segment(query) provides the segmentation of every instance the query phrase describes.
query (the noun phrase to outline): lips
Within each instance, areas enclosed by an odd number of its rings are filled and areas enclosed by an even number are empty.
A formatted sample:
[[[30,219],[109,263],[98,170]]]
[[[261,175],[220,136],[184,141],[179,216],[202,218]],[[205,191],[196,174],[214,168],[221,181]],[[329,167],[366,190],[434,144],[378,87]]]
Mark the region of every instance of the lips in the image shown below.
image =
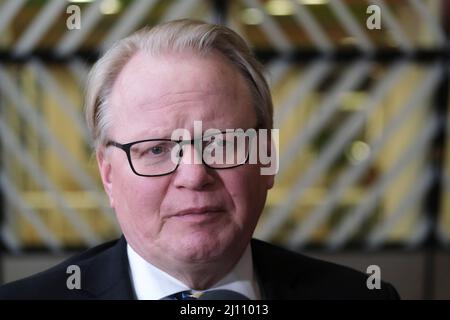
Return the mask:
[[[223,211],[223,209],[219,207],[211,206],[206,206],[202,207],[194,207],[186,209],[179,211],[175,214],[172,216],[179,217],[189,216],[198,215],[204,215],[210,213],[218,212]]]

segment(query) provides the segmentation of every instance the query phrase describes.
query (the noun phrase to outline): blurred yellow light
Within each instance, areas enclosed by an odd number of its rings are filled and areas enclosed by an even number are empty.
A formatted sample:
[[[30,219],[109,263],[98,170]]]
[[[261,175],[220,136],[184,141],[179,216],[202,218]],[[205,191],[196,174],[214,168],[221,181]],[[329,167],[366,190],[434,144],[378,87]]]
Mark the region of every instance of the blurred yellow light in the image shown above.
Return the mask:
[[[121,8],[121,4],[119,0],[103,0],[101,4],[100,5],[100,10],[102,14],[107,15],[111,15],[120,12]]]
[[[277,16],[281,16],[292,15],[294,11],[293,3],[291,1],[285,0],[271,0],[266,3],[265,7],[267,11],[270,15]]]
[[[303,5],[323,5],[328,3],[330,1],[326,0],[298,0],[299,3]]]
[[[241,15],[241,19],[244,24],[251,25],[257,25],[262,23],[264,19],[264,16],[260,9],[252,8],[247,8],[242,11]]]
[[[339,43],[343,45],[348,46],[356,45],[357,43],[357,42],[356,38],[349,36],[350,37],[345,37],[341,39],[340,39]]]
[[[370,146],[366,143],[362,141],[354,141],[350,147],[347,156],[352,163],[358,163],[365,160],[369,157],[371,150],[370,151]]]

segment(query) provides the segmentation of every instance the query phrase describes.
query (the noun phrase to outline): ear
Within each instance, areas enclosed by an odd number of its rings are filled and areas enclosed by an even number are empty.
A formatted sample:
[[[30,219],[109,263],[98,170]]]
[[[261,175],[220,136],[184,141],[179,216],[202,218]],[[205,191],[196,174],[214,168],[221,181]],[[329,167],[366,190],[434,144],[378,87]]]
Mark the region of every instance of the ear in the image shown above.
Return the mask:
[[[106,154],[105,150],[99,150],[97,153],[96,157],[103,185],[105,191],[108,196],[111,207],[115,208],[114,207],[113,189],[112,176],[112,168],[110,160],[108,154]]]

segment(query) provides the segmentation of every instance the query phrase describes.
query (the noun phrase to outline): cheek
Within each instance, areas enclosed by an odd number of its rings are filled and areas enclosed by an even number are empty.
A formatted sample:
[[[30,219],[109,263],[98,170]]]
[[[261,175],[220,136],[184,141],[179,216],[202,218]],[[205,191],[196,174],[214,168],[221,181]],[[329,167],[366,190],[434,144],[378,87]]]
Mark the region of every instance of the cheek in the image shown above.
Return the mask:
[[[138,229],[150,226],[157,226],[156,222],[159,218],[159,212],[161,201],[164,197],[166,188],[164,182],[155,178],[141,177],[129,172],[118,171],[113,173],[113,185],[114,207],[116,214],[121,225],[133,226]]]
[[[264,206],[267,192],[266,183],[266,176],[261,176],[259,173],[259,169],[254,166],[243,166],[234,172],[224,173],[223,180],[226,188],[234,203],[236,214],[236,218],[242,223],[252,222],[256,223]]]

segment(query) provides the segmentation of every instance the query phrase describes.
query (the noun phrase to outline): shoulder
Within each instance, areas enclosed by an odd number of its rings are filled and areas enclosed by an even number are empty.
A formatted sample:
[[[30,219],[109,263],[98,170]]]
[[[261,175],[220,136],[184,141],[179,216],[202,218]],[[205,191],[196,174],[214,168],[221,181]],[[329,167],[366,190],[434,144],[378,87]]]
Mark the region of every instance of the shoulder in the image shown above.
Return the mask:
[[[0,286],[0,300],[5,299],[67,299],[80,298],[89,299],[89,294],[82,290],[69,290],[67,287],[67,280],[73,272],[69,267],[74,265],[79,267],[82,274],[88,269],[92,263],[100,257],[107,255],[117,244],[119,240],[115,240],[100,245],[85,251],[72,257],[49,269],[26,278],[9,283]]]
[[[368,289],[367,282],[369,275],[345,266],[317,259],[279,247],[260,240],[252,239],[252,245],[253,257],[257,273],[261,281],[266,287],[268,291],[274,293],[275,297],[279,296],[283,299],[399,299],[400,297],[394,287],[390,284],[382,281],[380,289]]]

